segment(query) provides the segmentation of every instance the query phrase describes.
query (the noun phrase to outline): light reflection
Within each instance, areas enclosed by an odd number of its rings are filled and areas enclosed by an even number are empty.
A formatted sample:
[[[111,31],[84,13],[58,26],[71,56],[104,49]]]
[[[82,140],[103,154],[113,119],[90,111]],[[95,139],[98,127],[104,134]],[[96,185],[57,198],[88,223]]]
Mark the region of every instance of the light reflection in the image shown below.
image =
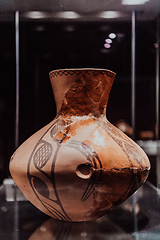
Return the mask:
[[[42,232],[46,232],[47,231],[46,227],[42,226],[40,228],[41,233]]]
[[[103,48],[99,51],[103,54],[107,54],[111,51],[109,49]]]
[[[110,33],[109,36],[111,39],[115,39],[116,38],[116,34],[114,33]]]
[[[154,43],[154,47],[157,48],[158,48],[158,43]]]
[[[97,129],[94,133],[93,138],[94,136],[94,143],[98,145],[96,146],[106,146],[104,139],[104,138]]]
[[[104,47],[108,49],[112,47],[111,46],[109,43],[106,43],[105,42]]]
[[[104,42],[111,44],[112,42],[112,40],[108,38],[104,40],[106,41]]]
[[[122,0],[122,4],[125,5],[139,5],[144,4],[150,0]]]
[[[7,212],[8,211],[7,207],[3,206],[2,205],[1,209],[3,212]]]
[[[127,15],[123,13],[118,11],[103,11],[99,13],[98,16],[98,17],[103,18],[111,19],[124,17]]]
[[[31,12],[27,12],[25,15],[27,18],[38,19],[46,18],[47,17],[47,13],[46,12],[38,11],[29,11]]]
[[[45,27],[40,25],[38,26],[37,27],[36,25],[35,30],[39,32],[45,31]]]
[[[74,30],[76,29],[75,26],[68,25],[64,27],[65,31],[70,32],[76,31]]]
[[[89,222],[66,222],[55,220],[51,218],[44,222],[41,226],[36,229],[34,233],[30,236],[28,240],[44,240],[48,239],[52,240],[59,239],[86,239],[90,240],[89,239],[113,240],[118,240],[121,238],[129,240],[133,240],[133,238],[128,234],[119,226],[117,224],[110,220],[105,217]],[[45,232],[41,231],[42,228],[45,228],[47,230]],[[121,214],[125,213],[123,210]]]
[[[55,18],[72,19],[76,19],[81,17],[81,15],[73,11],[67,11],[55,12],[51,12],[35,11],[30,11],[23,13],[22,16],[27,18],[36,19],[40,19]]]
[[[85,232],[81,232],[81,236],[83,237],[86,237],[87,235],[87,233]]]
[[[73,11],[61,11],[63,12],[59,12],[57,15],[57,17],[67,19],[75,19],[80,18],[80,15],[77,13]]]
[[[88,14],[81,14],[77,12],[73,11],[49,11],[43,12],[45,11],[26,11],[28,12],[21,13],[21,17],[22,16],[26,18],[37,19],[52,19],[56,18],[69,19],[77,19],[79,18],[84,19],[88,18],[89,19],[99,18],[110,19],[124,18],[128,17],[129,14],[125,12],[113,11],[102,11],[100,12],[87,15]]]

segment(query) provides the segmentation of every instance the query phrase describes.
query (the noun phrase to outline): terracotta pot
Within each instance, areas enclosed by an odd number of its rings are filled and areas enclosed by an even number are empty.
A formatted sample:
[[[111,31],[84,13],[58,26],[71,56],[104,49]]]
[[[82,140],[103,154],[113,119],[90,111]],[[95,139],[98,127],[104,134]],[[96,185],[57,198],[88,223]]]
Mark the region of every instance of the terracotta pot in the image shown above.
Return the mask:
[[[138,189],[147,178],[149,173],[150,165],[148,158],[142,149],[134,142],[106,119],[106,108],[111,88],[116,74],[108,70],[98,69],[69,69],[67,70],[58,70],[50,72],[50,78],[54,94],[57,107],[57,116],[53,121],[33,135],[18,148],[11,158],[10,165],[10,172],[16,184],[28,199],[39,209],[53,218],[61,220],[72,221],[86,221],[98,218],[106,213],[124,201]]]

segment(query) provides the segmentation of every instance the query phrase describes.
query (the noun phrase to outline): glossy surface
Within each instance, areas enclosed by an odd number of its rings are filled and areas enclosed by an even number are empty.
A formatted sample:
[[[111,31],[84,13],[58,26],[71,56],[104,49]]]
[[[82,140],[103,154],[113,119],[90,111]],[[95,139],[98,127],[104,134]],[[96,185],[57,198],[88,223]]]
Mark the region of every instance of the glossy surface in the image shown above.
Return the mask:
[[[43,212],[56,219],[68,221],[89,221],[101,217],[118,205],[124,201],[138,189],[146,179],[149,173],[150,165],[148,158],[141,148],[134,142],[109,122],[106,118],[105,114],[110,91],[112,86],[115,74],[107,70],[80,69],[78,70],[58,70],[50,73],[51,82],[57,106],[57,117],[49,124],[29,138],[25,143],[20,146],[11,158],[10,169],[12,175],[15,182],[27,198],[37,207]]]
[[[123,240],[137,239],[140,240],[160,240],[160,200],[159,189],[156,188],[147,181],[137,192],[136,194],[121,205],[105,216],[97,220],[91,222],[75,223],[59,221],[48,217],[32,205],[29,201],[17,202],[16,199],[17,193],[16,188],[14,188],[15,194],[15,201],[11,202],[7,202],[5,198],[5,187],[1,185],[0,190],[0,240],[6,240],[10,239],[17,240],[49,240],[63,240],[61,239],[70,240],[85,240],[83,239],[92,240],[96,239]]]

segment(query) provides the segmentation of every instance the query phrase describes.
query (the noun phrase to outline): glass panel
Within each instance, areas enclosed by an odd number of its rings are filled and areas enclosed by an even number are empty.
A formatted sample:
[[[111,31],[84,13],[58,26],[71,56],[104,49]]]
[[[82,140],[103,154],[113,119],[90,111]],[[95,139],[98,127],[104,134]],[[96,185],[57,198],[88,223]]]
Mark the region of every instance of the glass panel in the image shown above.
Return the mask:
[[[1,77],[0,100],[0,210],[0,240],[12,239],[16,240],[35,239],[43,240],[47,236],[51,239],[141,239],[159,239],[160,204],[159,193],[159,144],[157,148],[156,127],[156,99],[157,95],[156,74],[156,68],[159,46],[157,20],[160,9],[159,0],[137,1],[118,0],[114,1],[84,1],[78,0],[74,2],[69,0],[53,1],[27,1],[2,0],[0,4],[0,49]],[[28,201],[15,185],[10,177],[8,167],[10,157],[15,149],[15,108],[16,90],[15,83],[16,79],[15,42],[15,11],[19,11],[20,17],[19,35],[20,39],[19,52],[20,62],[19,66],[20,82],[20,106],[19,144],[23,143],[31,135],[51,121],[56,115],[56,107],[48,74],[52,70],[66,68],[106,68],[117,73],[111,92],[107,108],[107,116],[108,120],[132,138],[131,103],[131,71],[131,55],[132,24],[131,19],[132,11],[136,12],[136,74],[135,131],[137,143],[146,151],[151,163],[151,171],[147,182],[128,200],[105,216],[92,222],[78,223],[61,222],[51,219],[36,208]]]

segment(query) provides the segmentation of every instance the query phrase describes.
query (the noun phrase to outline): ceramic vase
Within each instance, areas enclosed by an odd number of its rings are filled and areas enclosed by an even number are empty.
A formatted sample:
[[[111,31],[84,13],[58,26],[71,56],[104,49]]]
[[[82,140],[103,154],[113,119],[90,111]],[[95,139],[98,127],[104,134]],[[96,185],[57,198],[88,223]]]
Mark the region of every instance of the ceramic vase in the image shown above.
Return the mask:
[[[62,70],[56,70],[49,73],[57,108],[57,114],[54,120],[33,135],[18,148],[11,158],[10,163],[10,172],[16,184],[30,202],[43,212],[55,219],[67,221],[87,221],[99,218],[123,202],[137,190],[146,181],[150,168],[150,164],[148,158],[142,149],[132,140],[109,122],[106,117],[106,108],[111,88],[115,77],[115,73],[111,71],[102,69],[66,69]]]

